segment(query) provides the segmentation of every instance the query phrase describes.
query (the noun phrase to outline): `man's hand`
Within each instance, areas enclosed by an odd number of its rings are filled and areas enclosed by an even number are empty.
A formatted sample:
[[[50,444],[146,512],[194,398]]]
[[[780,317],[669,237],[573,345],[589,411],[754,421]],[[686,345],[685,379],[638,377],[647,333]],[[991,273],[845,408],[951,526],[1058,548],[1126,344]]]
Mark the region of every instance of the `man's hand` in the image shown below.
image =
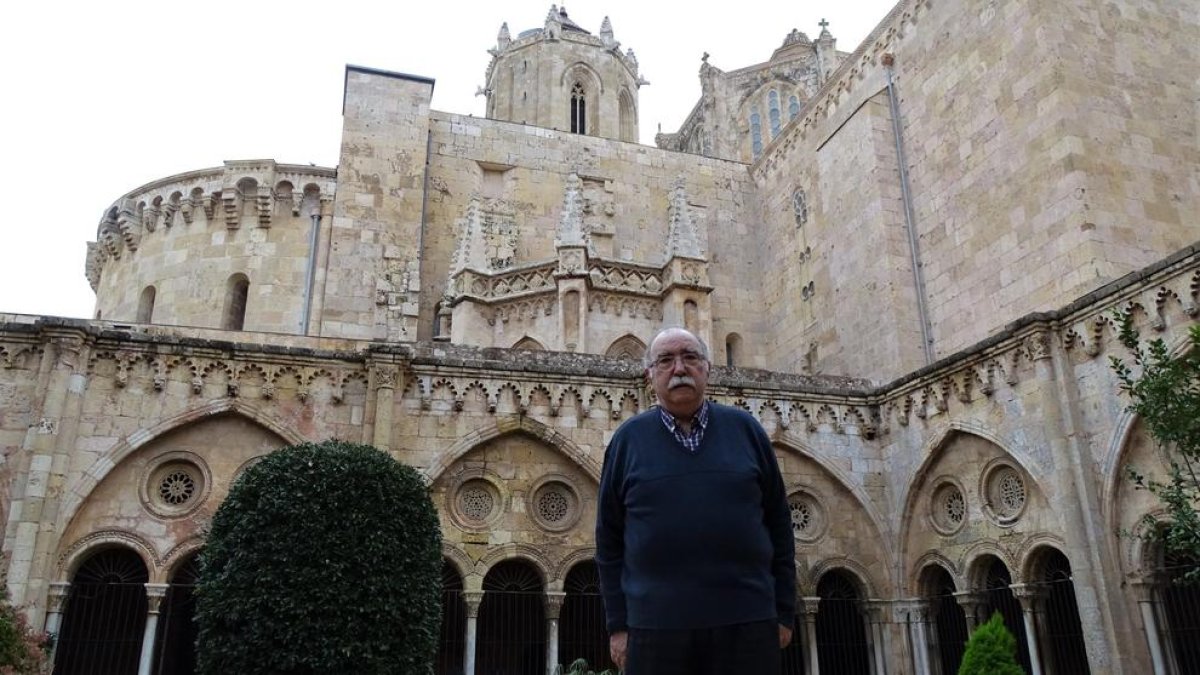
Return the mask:
[[[793,630],[781,624],[779,627],[779,637],[780,649],[786,649],[792,640]]]
[[[628,633],[624,630],[611,635],[609,642],[611,659],[620,670],[624,670],[625,666],[627,651],[627,643]]]

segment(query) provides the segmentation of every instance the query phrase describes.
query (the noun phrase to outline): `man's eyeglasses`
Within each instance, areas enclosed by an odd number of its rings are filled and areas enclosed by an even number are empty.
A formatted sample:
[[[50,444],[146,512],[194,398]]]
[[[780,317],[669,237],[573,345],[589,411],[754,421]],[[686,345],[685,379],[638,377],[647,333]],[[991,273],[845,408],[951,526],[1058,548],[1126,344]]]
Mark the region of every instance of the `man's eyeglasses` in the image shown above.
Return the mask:
[[[672,369],[677,359],[682,362],[685,367],[690,368],[698,366],[704,361],[704,357],[700,354],[695,352],[683,352],[679,354],[664,354],[660,355],[653,360],[653,364],[656,369],[663,371]]]

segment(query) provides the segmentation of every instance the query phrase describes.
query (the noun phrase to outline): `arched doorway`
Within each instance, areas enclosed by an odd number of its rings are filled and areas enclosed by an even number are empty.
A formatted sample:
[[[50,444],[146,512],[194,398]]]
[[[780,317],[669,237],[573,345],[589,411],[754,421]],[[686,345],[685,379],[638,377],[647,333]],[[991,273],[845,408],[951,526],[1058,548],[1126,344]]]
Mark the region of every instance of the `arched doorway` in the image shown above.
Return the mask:
[[[542,675],[546,672],[545,659],[545,611],[543,585],[540,575],[530,563],[520,560],[506,560],[495,565],[485,576],[483,584],[484,595],[480,605],[478,620],[477,654],[475,675]]]
[[[817,647],[820,671],[824,673],[838,673],[844,675],[871,675],[870,648],[867,638],[861,598],[856,582],[843,570],[832,570],[822,576],[817,586],[819,600],[816,622]]]
[[[463,592],[463,581],[454,565],[444,559],[442,571],[442,619],[434,672],[438,675],[461,675],[464,671],[464,658],[466,623],[466,608]]]
[[[198,554],[191,554],[176,570],[172,576],[160,610],[154,668],[155,675],[191,675],[195,672],[196,660],[195,648],[197,636],[197,630],[194,622],[195,606],[194,590],[199,578]]]
[[[598,672],[609,669],[616,670],[616,666],[610,661],[602,597],[600,593],[598,572],[594,561],[588,560],[576,564],[569,570],[564,583],[565,598],[560,612],[558,654],[562,665],[566,667],[579,658],[585,659],[592,670]]]
[[[1028,647],[1020,603],[1015,597],[1010,587],[1012,583],[1011,575],[1006,565],[996,556],[988,556],[985,563],[983,612],[979,619],[981,623],[989,620],[994,612],[998,612],[1002,615],[1005,626],[1016,639],[1019,664],[1028,672],[1032,672]]]
[[[1045,612],[1039,617],[1040,651],[1043,661],[1043,671],[1049,675],[1086,675],[1090,673],[1069,561],[1064,554],[1056,549],[1048,549],[1041,557],[1039,579],[1044,588]]]
[[[939,565],[933,564],[923,570],[921,583],[922,593],[928,606],[928,620],[930,624],[929,638],[931,642],[931,670],[942,675],[952,675],[957,673],[963,656],[968,635],[965,612],[955,596],[956,586],[949,572]]]
[[[148,605],[145,585],[149,579],[143,560],[132,550],[120,546],[97,551],[85,560],[72,578],[55,659],[54,675],[88,675],[95,673],[118,675],[133,674],[137,672]]]

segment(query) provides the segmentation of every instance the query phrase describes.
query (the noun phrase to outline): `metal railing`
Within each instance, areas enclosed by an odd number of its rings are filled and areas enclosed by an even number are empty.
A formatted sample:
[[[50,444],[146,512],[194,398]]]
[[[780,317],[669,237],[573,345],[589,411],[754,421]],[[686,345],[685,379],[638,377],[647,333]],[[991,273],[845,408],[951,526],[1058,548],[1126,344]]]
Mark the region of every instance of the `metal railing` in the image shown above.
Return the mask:
[[[137,674],[148,604],[144,583],[75,583],[70,586],[63,625],[56,651],[54,675],[133,675]]]

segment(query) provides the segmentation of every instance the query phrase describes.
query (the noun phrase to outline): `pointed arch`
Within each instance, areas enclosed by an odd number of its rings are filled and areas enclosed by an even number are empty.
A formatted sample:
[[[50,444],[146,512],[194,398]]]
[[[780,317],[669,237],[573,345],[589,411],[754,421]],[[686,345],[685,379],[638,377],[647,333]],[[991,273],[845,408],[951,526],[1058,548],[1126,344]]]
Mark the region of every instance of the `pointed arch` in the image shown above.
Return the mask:
[[[601,466],[577,445],[567,437],[550,427],[525,415],[497,419],[494,423],[474,431],[462,437],[423,472],[427,482],[431,485],[438,480],[445,471],[462,457],[483,443],[514,433],[524,433],[550,445],[570,460],[598,485],[600,476]]]
[[[827,473],[832,480],[849,494],[867,516],[875,532],[879,534],[880,547],[887,559],[884,569],[892,569],[896,556],[891,537],[886,536],[885,520],[875,504],[860,486],[856,486],[845,472],[813,451],[792,431],[785,431],[772,440],[777,447],[784,448],[814,463]]]
[[[217,415],[231,413],[239,415],[270,431],[290,445],[302,443],[308,440],[296,431],[294,426],[272,416],[241,399],[228,398],[218,400],[171,417],[150,428],[137,431],[121,439],[93,462],[69,493],[65,495],[55,531],[63,532],[96,486],[130,454],[166,434],[194,422],[210,418]]]
[[[541,342],[529,336],[524,336],[513,345],[512,349],[518,349],[534,351],[545,351],[545,348]]]
[[[612,358],[631,359],[641,361],[646,352],[646,344],[641,340],[631,334],[627,334],[613,341],[606,351],[605,356]]]
[[[618,118],[619,140],[636,143],[638,139],[638,117],[637,106],[631,93],[627,88],[622,88],[619,94],[618,107]]]
[[[1038,477],[1040,473],[1031,469],[1027,460],[1011,452],[1003,441],[992,430],[971,421],[955,420],[944,426],[931,436],[921,452],[921,462],[905,484],[906,490],[903,509],[900,513],[899,552],[902,561],[908,558],[909,537],[918,507],[917,500],[923,487],[930,477],[931,470],[941,457],[944,449],[959,435],[968,435],[977,437],[997,447],[1004,456],[1019,466],[1027,479],[1031,481],[1041,494],[1046,494]]]

